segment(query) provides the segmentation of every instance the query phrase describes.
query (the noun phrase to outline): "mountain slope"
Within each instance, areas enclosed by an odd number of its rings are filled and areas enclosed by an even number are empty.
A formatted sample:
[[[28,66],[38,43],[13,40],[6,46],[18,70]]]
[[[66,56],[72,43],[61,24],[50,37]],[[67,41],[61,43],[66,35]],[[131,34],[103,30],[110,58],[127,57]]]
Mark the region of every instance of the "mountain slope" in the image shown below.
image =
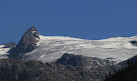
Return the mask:
[[[17,60],[9,59],[0,59],[0,81],[100,81],[104,80],[106,75],[108,75],[109,71],[114,71],[108,67],[99,67],[92,69],[85,69],[81,67],[77,67],[69,65],[64,65],[57,63],[59,64],[53,63],[45,63],[45,64],[39,61],[30,60],[28,61]]]
[[[35,44],[37,44],[37,48],[31,52],[25,53],[23,57],[23,59],[34,59],[39,60],[43,62],[50,62],[55,60],[59,58],[65,53],[70,53],[78,55],[82,55],[92,57],[97,57],[102,59],[106,59],[116,61],[118,63],[134,56],[137,55],[137,48],[133,43],[132,45],[131,41],[136,41],[137,39],[136,37],[124,37],[112,38],[100,40],[87,40],[75,38],[68,37],[54,36],[44,36],[40,35],[40,40]]]
[[[27,30],[17,45],[10,53],[9,57],[17,59],[17,58],[21,58],[23,54],[31,51],[35,49],[36,47],[36,43],[38,40],[36,39],[39,39],[39,35],[36,28],[33,26],[33,27]]]
[[[39,35],[35,27],[32,27],[25,33],[20,41],[16,47],[10,54],[9,56],[13,58],[20,58],[26,60],[38,60],[44,62],[50,62],[54,61],[58,59],[65,53],[69,53],[77,55],[81,55],[91,57],[95,57],[103,59],[108,59],[106,60],[114,61],[117,63],[128,59],[136,55],[137,55],[137,38],[136,36],[132,37],[115,37],[106,39],[98,40],[88,40],[76,38],[59,36],[45,36]]]
[[[115,72],[115,73],[108,76],[105,81],[137,81],[137,61],[133,62],[134,63],[130,62],[128,65],[128,66],[122,69],[120,69],[120,70]]]
[[[64,54],[61,58],[56,61],[57,64],[70,65],[76,67],[81,67],[85,69],[95,69],[105,67],[113,66],[114,64],[114,63],[110,61],[97,58],[88,57],[80,55],[66,54],[68,53]]]

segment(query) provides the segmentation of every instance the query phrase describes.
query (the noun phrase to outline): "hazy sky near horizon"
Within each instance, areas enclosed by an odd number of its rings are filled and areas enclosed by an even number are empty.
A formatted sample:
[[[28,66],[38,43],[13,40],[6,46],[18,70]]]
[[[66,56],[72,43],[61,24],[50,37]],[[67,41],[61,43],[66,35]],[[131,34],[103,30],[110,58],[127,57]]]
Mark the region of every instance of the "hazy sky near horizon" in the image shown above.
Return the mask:
[[[39,33],[43,35],[52,36],[67,36],[86,39],[91,39],[89,40],[96,39],[101,39],[110,37],[123,36],[132,36],[137,35],[137,0],[0,0],[0,44],[3,43],[13,41],[18,42],[21,37],[27,29],[34,25],[35,26],[37,27]]]

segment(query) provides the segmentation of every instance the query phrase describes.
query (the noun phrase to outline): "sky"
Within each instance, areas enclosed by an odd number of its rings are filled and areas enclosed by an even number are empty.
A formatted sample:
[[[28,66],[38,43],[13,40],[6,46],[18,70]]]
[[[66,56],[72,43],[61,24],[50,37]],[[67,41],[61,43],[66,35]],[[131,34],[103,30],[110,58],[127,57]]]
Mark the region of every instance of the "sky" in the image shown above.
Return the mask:
[[[0,0],[0,44],[13,41],[17,43],[26,30],[32,26],[36,26],[38,31],[41,35],[50,36],[67,36],[85,39],[93,40],[102,39],[110,37],[127,36],[133,36],[137,35],[137,0]]]

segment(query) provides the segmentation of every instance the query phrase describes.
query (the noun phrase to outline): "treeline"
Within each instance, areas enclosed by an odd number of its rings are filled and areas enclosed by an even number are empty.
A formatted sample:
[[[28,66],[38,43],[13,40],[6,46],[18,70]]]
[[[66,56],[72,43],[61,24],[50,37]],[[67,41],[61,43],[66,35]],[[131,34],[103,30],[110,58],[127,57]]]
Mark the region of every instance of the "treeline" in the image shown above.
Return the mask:
[[[105,75],[107,75],[108,70],[109,69],[105,68],[90,69],[89,70],[78,67],[74,67],[70,65],[65,65],[53,63],[45,63],[45,64],[41,62],[33,60],[27,61],[18,60],[8,59],[0,59],[0,81],[99,81],[103,79],[105,79]]]
[[[107,76],[105,81],[137,81],[137,61],[133,63],[134,62],[129,62],[128,60],[128,66],[119,70],[120,71],[117,71],[113,74],[109,74],[109,76]]]

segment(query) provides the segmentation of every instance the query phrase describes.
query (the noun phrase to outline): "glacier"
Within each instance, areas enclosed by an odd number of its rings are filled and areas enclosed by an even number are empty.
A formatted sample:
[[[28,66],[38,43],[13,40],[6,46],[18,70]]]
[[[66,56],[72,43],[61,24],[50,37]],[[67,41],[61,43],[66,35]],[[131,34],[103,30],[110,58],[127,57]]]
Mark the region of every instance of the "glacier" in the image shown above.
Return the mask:
[[[40,35],[40,39],[36,39],[38,40],[37,44],[36,42],[37,48],[30,52],[24,54],[22,58],[22,59],[27,60],[38,60],[44,62],[51,62],[56,60],[60,58],[64,53],[68,53],[77,55],[81,55],[91,57],[95,57],[103,59],[106,59],[110,61],[115,61],[117,63],[121,62],[130,58],[136,55],[137,55],[137,46],[133,45],[130,41],[137,41],[137,37],[136,36],[130,37],[114,37],[106,39],[96,40],[89,40],[77,38],[68,37],[58,36],[44,36]]]

